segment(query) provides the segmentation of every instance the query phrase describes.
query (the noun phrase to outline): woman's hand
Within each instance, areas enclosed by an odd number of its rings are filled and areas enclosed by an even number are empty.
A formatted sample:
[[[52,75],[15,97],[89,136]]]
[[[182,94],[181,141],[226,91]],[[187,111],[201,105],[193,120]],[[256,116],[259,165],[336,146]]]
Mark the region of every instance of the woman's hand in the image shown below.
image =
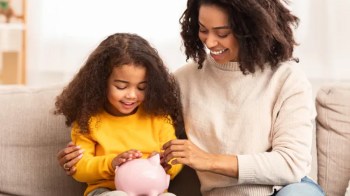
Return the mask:
[[[160,162],[162,166],[166,172],[171,169],[172,166],[168,163],[168,160],[167,162],[164,156],[164,153],[161,153],[160,156]]]
[[[171,161],[171,164],[184,164],[196,170],[203,171],[211,170],[211,165],[213,161],[214,157],[213,155],[206,152],[202,150],[192,143],[191,141],[187,140],[171,140],[163,145],[164,152],[163,154],[165,163]]]
[[[131,149],[131,150],[126,151],[120,154],[113,159],[112,164],[112,168],[116,168],[116,167],[121,165],[126,162],[131,160],[140,158],[142,157],[142,153],[138,150]]]
[[[184,164],[196,170],[201,171],[206,171],[237,178],[238,176],[238,161],[236,155],[211,154],[204,151],[188,140],[172,140],[163,145],[164,152],[165,162],[171,161],[172,164]]]
[[[77,162],[81,159],[84,151],[78,146],[74,145],[73,142],[69,142],[65,148],[61,150],[57,153],[57,159],[59,163],[59,164],[65,171],[68,176],[72,175],[76,172],[76,168],[75,166]]]

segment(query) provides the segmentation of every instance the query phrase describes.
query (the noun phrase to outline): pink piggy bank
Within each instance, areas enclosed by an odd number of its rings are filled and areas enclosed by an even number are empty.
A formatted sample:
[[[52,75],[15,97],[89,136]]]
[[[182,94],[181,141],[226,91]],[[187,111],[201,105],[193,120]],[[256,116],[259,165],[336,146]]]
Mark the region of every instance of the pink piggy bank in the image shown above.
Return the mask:
[[[116,168],[115,183],[117,189],[126,192],[130,196],[144,195],[151,196],[156,196],[164,192],[168,188],[170,180],[170,176],[168,175],[160,164],[160,158],[158,154],[147,159],[135,159],[127,162],[120,166],[121,167]]]

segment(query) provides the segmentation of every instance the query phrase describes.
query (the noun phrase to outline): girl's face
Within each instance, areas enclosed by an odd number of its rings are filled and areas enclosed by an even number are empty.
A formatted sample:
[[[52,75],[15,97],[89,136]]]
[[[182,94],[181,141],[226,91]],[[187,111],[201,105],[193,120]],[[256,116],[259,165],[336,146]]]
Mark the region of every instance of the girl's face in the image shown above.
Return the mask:
[[[113,68],[113,70],[108,80],[107,94],[108,102],[109,102],[106,108],[107,111],[113,115],[118,116],[123,116],[133,114],[138,106],[143,102],[147,85],[146,76],[146,68],[143,66],[137,66],[133,64],[126,64],[121,66]]]
[[[209,50],[211,55],[217,63],[223,64],[232,61],[237,61],[239,46],[237,41],[230,27],[229,23],[228,16],[224,10],[214,5],[201,5],[199,11],[199,16],[198,20],[199,26],[199,38],[203,43]]]

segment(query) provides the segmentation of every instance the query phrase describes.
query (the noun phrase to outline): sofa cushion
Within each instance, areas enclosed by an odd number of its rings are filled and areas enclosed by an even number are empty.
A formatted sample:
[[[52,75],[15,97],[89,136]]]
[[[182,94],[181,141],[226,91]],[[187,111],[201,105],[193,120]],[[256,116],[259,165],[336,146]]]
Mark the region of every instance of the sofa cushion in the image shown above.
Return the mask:
[[[63,117],[53,115],[54,103],[55,98],[63,89],[59,86],[44,88],[32,88],[20,86],[16,87],[8,87],[0,86],[0,126],[1,124],[0,134],[0,195],[22,195],[55,196],[82,195],[85,189],[85,185],[77,182],[65,174],[58,164],[56,157],[58,150],[65,146],[70,139],[70,130],[65,126]]]
[[[331,84],[323,86],[318,92],[316,100],[317,116],[317,128],[316,132],[317,140],[318,174],[318,181],[321,186],[325,190],[326,194],[331,196],[336,195],[344,195],[350,179],[350,102],[350,83],[344,83],[342,84]]]

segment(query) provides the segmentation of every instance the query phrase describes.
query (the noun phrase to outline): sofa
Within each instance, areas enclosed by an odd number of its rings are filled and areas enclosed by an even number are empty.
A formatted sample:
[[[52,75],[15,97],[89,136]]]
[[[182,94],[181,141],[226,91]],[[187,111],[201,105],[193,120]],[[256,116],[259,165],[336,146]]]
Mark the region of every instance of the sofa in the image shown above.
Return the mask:
[[[0,185],[0,195],[69,196],[83,195],[85,185],[75,181],[64,173],[58,164],[56,156],[57,152],[70,141],[70,129],[64,125],[64,117],[53,115],[55,97],[62,91],[62,84],[44,87],[10,86],[0,86]],[[315,99],[317,111],[315,135],[313,151],[313,163],[310,175],[313,179],[317,180],[328,196],[343,196],[350,180],[350,83],[332,83],[321,87],[317,92]],[[200,195],[198,178],[193,170],[189,167],[185,167],[170,184],[169,191],[181,196],[195,196]]]

